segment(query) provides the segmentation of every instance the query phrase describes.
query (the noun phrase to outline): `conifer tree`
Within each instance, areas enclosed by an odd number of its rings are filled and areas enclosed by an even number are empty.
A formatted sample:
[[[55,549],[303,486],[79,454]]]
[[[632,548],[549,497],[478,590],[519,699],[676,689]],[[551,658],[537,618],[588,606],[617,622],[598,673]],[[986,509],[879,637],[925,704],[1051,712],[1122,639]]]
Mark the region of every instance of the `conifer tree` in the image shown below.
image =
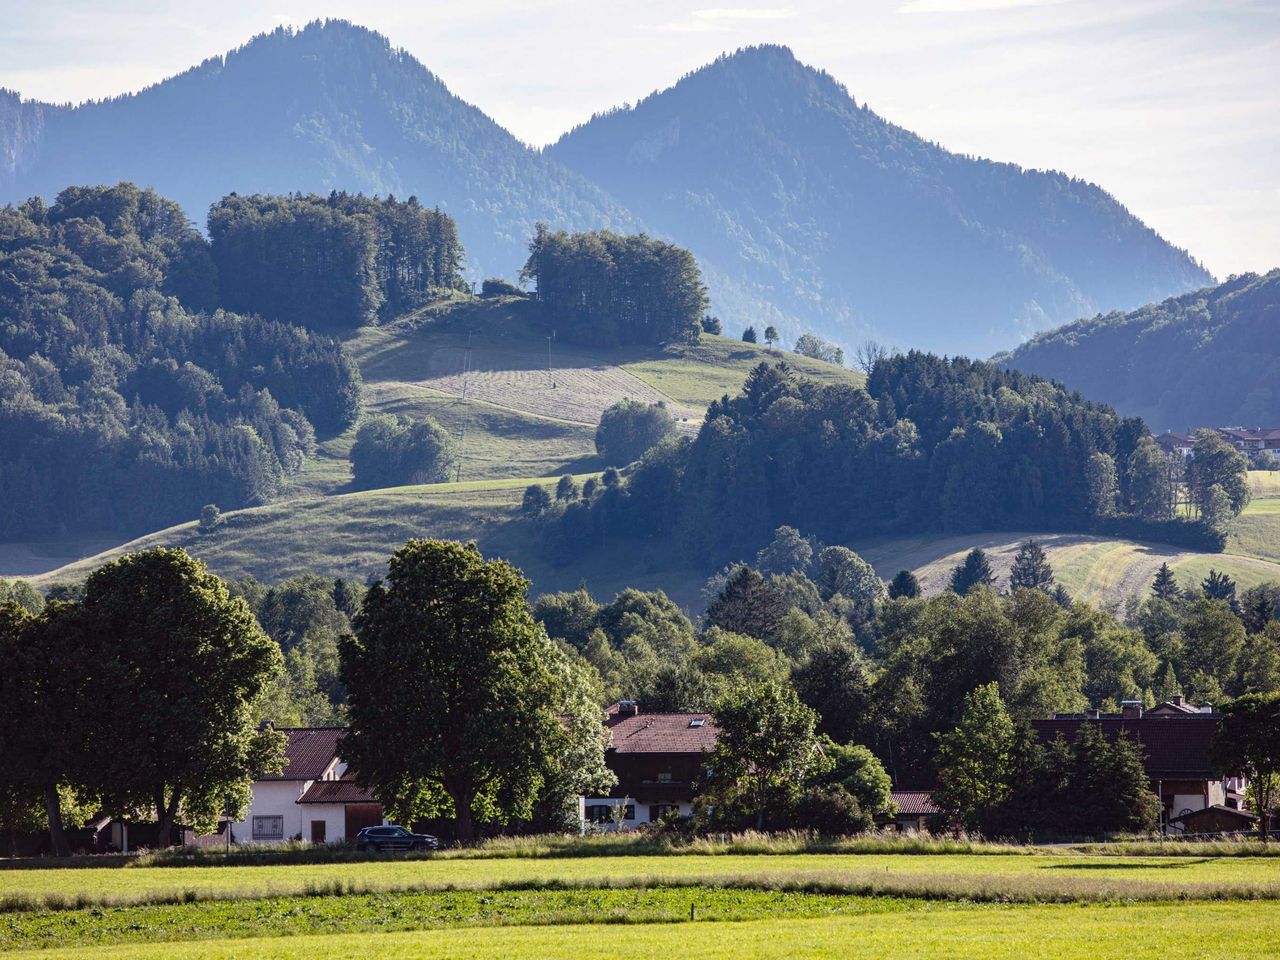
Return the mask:
[[[911,570],[903,569],[897,573],[891,582],[888,591],[890,599],[919,597],[921,592],[919,582],[917,578]]]
[[[1033,589],[1047,590],[1054,580],[1053,570],[1041,545],[1032,538],[1022,544],[1016,554],[1010,572],[1010,590]]]
[[[1176,579],[1167,562],[1163,562],[1160,567],[1154,579],[1151,590],[1154,596],[1158,599],[1171,602],[1178,597],[1179,591]]]
[[[992,586],[996,580],[988,558],[984,551],[979,548],[975,548],[968,553],[962,562],[953,569],[950,579],[950,589],[962,597],[979,585]]]

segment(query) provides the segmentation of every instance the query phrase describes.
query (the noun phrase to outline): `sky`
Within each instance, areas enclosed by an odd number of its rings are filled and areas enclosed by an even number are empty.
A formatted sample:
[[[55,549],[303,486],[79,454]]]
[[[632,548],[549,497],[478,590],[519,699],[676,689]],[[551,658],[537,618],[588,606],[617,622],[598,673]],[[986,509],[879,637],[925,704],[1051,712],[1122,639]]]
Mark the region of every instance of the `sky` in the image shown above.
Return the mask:
[[[1280,0],[766,0],[622,1],[610,0],[519,0],[308,2],[289,0],[219,0],[218,4],[153,0],[0,0],[0,84],[35,100],[75,102],[139,89],[241,44],[258,32],[332,16],[348,19],[380,31],[423,62],[453,90],[530,144],[543,145],[596,112],[644,97],[727,51],[755,43],[786,43],[802,61],[830,72],[882,116],[958,152],[1068,173],[1101,185],[1171,242],[1187,249],[1218,276],[1280,267]]]

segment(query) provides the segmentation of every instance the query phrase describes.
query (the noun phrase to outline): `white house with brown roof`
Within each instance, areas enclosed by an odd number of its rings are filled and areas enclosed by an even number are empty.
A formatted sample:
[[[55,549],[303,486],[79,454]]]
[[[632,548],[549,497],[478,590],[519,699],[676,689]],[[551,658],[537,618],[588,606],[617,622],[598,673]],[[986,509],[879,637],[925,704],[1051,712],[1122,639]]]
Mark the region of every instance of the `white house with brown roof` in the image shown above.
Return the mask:
[[[316,843],[338,842],[353,836],[362,827],[384,823],[382,808],[375,799],[349,779],[345,779],[346,765],[338,755],[338,742],[344,731],[341,727],[281,729],[286,736],[285,765],[281,773],[264,775],[253,783],[251,806],[244,819],[232,824],[231,842],[237,844],[277,844],[299,839]]]

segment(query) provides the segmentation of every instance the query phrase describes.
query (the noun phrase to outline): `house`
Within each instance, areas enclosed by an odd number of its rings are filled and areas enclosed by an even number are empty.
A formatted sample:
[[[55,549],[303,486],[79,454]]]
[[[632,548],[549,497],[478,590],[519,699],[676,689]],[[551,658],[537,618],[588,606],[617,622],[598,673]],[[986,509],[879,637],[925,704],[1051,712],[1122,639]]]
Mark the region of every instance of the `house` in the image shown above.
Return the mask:
[[[904,790],[894,789],[889,796],[896,807],[898,812],[892,817],[877,818],[877,824],[883,826],[891,826],[899,832],[925,832],[940,814],[941,810],[933,803],[931,791],[926,790]]]
[[[338,727],[281,729],[286,736],[285,763],[282,773],[263,775],[253,783],[250,809],[244,819],[231,824],[231,842],[237,844],[270,844],[300,839],[315,843],[338,842],[352,837],[363,827],[384,823],[382,807],[375,799],[346,776],[346,765],[338,755],[338,744],[344,730]]]
[[[1191,458],[1194,445],[1194,438],[1188,435],[1169,431],[1160,435],[1155,438],[1156,443],[1168,454],[1176,454],[1184,458]]]
[[[1280,428],[1269,428],[1219,427],[1216,431],[1234,445],[1237,449],[1246,454],[1250,455],[1266,450],[1273,450],[1280,451]]]
[[[606,797],[582,797],[580,814],[583,825],[596,824],[608,829],[619,826],[628,829],[674,816],[691,815],[699,782],[704,774],[704,754],[715,747],[719,732],[708,713],[641,713],[635,701],[623,701],[608,708],[605,715],[605,724],[609,737],[605,760],[619,781]]]
[[[1193,707],[1180,697],[1145,712],[1140,702],[1126,702],[1119,713],[1103,714],[1096,710],[1074,714],[1056,714],[1052,719],[1032,720],[1032,726],[1040,741],[1047,744],[1060,736],[1071,742],[1083,725],[1093,725],[1110,738],[1126,735],[1136,738],[1143,754],[1144,766],[1153,791],[1160,798],[1162,806],[1161,823],[1167,825],[1188,814],[1216,806],[1226,807],[1229,796],[1243,794],[1244,780],[1234,777],[1224,777],[1216,771],[1212,758],[1212,747],[1217,734],[1220,718],[1210,707]]]

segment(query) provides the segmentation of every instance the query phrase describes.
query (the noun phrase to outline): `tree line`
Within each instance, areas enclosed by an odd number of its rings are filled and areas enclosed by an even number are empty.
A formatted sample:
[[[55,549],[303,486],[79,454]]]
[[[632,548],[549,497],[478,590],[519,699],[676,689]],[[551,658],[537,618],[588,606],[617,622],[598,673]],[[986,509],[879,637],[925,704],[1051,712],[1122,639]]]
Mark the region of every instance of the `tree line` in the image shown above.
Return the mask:
[[[229,308],[331,333],[399,316],[446,292],[466,288],[460,272],[464,254],[454,221],[444,213],[423,207],[414,196],[403,202],[335,191],[326,197],[312,194],[229,196],[214,204],[209,213],[210,254],[217,268],[224,303]]]
[[[1173,512],[1167,492],[1168,464],[1139,419],[1124,418],[1057,385],[980,362],[913,353],[879,357],[863,389],[846,385],[823,385],[796,375],[784,362],[756,366],[739,395],[711,403],[697,438],[660,442],[608,483],[593,485],[590,494],[556,504],[539,516],[544,549],[551,560],[581,555],[606,536],[679,542],[691,562],[715,563],[758,549],[777,525],[795,526],[831,542],[926,531],[962,532],[991,529],[1097,530],[1220,550],[1225,542],[1225,524],[1247,501],[1244,460],[1205,435],[1203,457],[1197,458],[1194,494],[1204,505],[1195,519]]]
[[[1082,736],[1069,743],[1038,742],[1028,726],[1036,718],[1139,700],[1150,706],[1178,695],[1222,706],[1226,716],[1220,747],[1224,768],[1273,773],[1259,730],[1280,715],[1280,583],[1240,591],[1220,574],[1182,586],[1163,568],[1146,597],[1115,614],[1065,596],[1043,551],[1029,541],[1002,583],[983,555],[965,557],[944,593],[926,599],[909,573],[885,584],[858,554],[782,527],[756,555],[725,567],[705,584],[706,612],[695,622],[660,591],[625,590],[606,603],[581,590],[527,599],[528,582],[511,565],[454,542],[412,541],[391,557],[386,577],[367,586],[306,575],[269,588],[250,579],[226,585],[179,550],[151,550],[108,564],[78,588],[39,594],[0,583],[0,747],[12,761],[0,773],[0,821],[53,830],[91,814],[148,811],[162,823],[208,828],[224,809],[243,812],[250,780],[279,764],[280,740],[264,722],[348,724],[341,748],[357,781],[373,790],[393,818],[453,817],[462,839],[488,829],[563,829],[574,819],[574,797],[609,790],[600,709],[619,699],[637,700],[642,711],[710,711],[725,733],[711,758],[695,820],[679,829],[804,828],[832,834],[863,830],[889,811],[889,785],[933,788],[951,823],[1002,835],[1073,835],[1150,830],[1155,814],[1137,743]],[[1099,783],[1084,806],[1066,800]]]
[[[203,503],[244,506],[269,500],[314,449],[315,435],[337,433],[354,421],[359,405],[359,371],[337,342],[280,322],[220,311],[218,276],[207,246],[174,203],[128,184],[112,187],[70,188],[48,206],[38,199],[0,211],[0,441],[7,453],[0,465],[0,537],[8,539],[95,529],[132,533],[192,518]]]
[[[641,234],[624,236],[604,230],[571,234],[538,225],[529,245],[529,256],[520,276],[534,284],[534,296],[558,335],[568,340],[598,346],[612,346],[697,341],[709,301],[696,260],[688,250]]]

